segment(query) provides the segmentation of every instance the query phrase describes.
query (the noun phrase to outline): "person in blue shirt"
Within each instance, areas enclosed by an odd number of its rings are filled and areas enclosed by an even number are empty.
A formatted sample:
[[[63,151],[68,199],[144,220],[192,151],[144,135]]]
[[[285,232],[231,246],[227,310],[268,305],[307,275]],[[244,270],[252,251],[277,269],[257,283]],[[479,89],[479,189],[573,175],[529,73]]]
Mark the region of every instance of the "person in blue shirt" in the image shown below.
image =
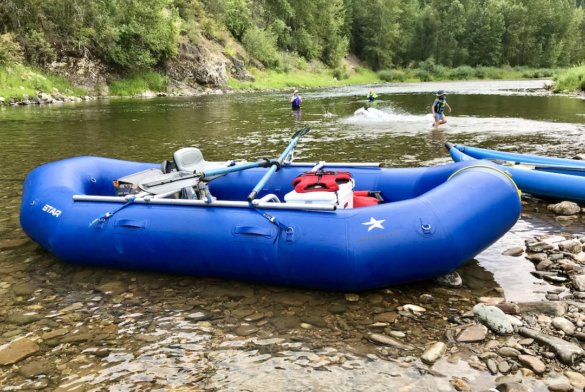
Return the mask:
[[[293,94],[291,97],[290,101],[292,110],[300,110],[300,106],[302,102],[302,99],[298,93],[298,90],[295,89]]]
[[[434,122],[432,125],[435,130],[441,124],[445,124],[447,121],[446,117],[444,113],[445,107],[451,112],[452,110],[446,100],[446,92],[443,90],[439,90],[436,95],[436,98],[433,103],[431,107],[434,120]]]
[[[368,101],[372,104],[377,97],[377,95],[373,90],[369,90],[369,92],[367,96]]]

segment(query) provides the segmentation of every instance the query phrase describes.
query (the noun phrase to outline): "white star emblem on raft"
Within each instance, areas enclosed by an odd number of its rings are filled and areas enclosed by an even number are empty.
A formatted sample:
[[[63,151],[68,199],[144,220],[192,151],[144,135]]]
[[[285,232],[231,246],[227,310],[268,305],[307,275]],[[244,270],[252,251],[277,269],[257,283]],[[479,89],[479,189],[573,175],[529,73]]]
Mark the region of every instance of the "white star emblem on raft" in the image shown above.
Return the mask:
[[[376,228],[383,229],[382,223],[385,222],[385,219],[377,220],[372,217],[371,218],[370,220],[371,221],[362,223],[364,225],[370,226],[368,228],[368,232]]]

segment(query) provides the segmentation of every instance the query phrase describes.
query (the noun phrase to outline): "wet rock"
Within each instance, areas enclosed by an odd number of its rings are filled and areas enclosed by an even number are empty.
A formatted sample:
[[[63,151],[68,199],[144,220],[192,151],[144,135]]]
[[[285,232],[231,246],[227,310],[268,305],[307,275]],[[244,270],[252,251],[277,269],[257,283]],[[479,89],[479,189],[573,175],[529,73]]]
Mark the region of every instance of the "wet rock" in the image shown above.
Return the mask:
[[[479,297],[478,302],[483,304],[490,305],[495,305],[503,303],[505,300],[504,298],[500,297],[487,297],[483,296],[485,297]]]
[[[358,294],[352,293],[346,293],[345,296],[346,301],[351,302],[355,302],[359,301],[360,297]]]
[[[523,327],[518,330],[520,335],[533,338],[538,342],[546,345],[553,349],[560,361],[567,365],[571,365],[584,356],[585,356],[585,351],[578,346],[562,339],[547,335],[535,330]]]
[[[545,372],[546,368],[546,365],[538,358],[534,356],[528,355],[519,355],[517,358],[521,363],[529,368],[537,374],[541,374]]]
[[[39,351],[40,347],[33,341],[27,338],[22,338],[13,341],[2,346],[0,346],[0,365],[8,365],[16,363],[25,358]]]
[[[511,383],[505,383],[497,385],[496,389],[500,392],[531,392],[531,389],[530,389],[525,385],[518,382],[515,382]]]
[[[463,284],[462,279],[459,274],[455,271],[438,277],[437,277],[432,280],[438,284],[448,287],[459,287]]]
[[[311,300],[312,297],[309,295],[294,291],[296,292],[287,292],[274,294],[271,298],[274,302],[290,306],[301,306]]]
[[[567,201],[563,201],[563,202],[555,204],[548,205],[547,208],[550,212],[551,211],[557,215],[565,215],[565,216],[578,214],[581,210],[578,204],[573,202]]]
[[[419,301],[424,304],[426,304],[430,303],[434,301],[434,297],[432,295],[428,294],[423,294],[419,297]]]
[[[431,365],[443,356],[446,351],[447,347],[445,343],[441,342],[435,342],[422,354],[421,359],[424,363]]]
[[[47,375],[53,372],[54,368],[54,364],[50,361],[46,361],[36,360],[37,361],[32,361],[25,364],[21,366],[18,370],[19,374],[26,378],[31,378],[40,375]]]
[[[329,306],[328,311],[334,315],[341,314],[345,313],[347,310],[348,309],[346,305],[338,303],[334,303]]]
[[[476,316],[480,322],[488,327],[489,329],[498,334],[510,334],[514,332],[513,328],[505,313],[501,310],[494,306],[490,306],[483,304],[478,304],[474,306],[473,311]]]
[[[562,302],[555,302],[541,301],[539,302],[529,302],[519,303],[518,305],[522,314],[539,313],[543,313],[548,315],[557,316],[561,316],[567,313],[567,304]]]
[[[529,346],[534,343],[534,339],[530,338],[526,338],[518,341],[518,345],[519,344],[523,346]]]
[[[324,319],[322,315],[316,314],[309,314],[301,317],[301,321],[312,325],[319,328],[326,328],[329,326],[325,319]]]
[[[552,326],[559,330],[561,330],[567,334],[570,335],[574,334],[575,330],[575,325],[570,321],[562,317],[555,317],[552,321]]]
[[[55,330],[44,333],[41,337],[44,340],[49,340],[58,337],[66,335],[69,331],[67,328],[61,328]]]
[[[377,314],[373,317],[375,322],[388,323],[394,323],[395,321],[398,317],[398,313],[394,312],[385,312]]]
[[[235,331],[234,331],[237,335],[242,336],[248,336],[257,332],[258,332],[258,328],[256,326],[252,325],[242,325],[238,327],[237,327]]]
[[[29,296],[34,293],[34,292],[37,288],[36,286],[29,282],[24,282],[26,283],[18,283],[12,286],[12,290],[15,295],[20,296]]]
[[[522,255],[524,252],[524,248],[522,247],[516,247],[508,249],[502,253],[504,255],[516,257]]]
[[[32,323],[42,319],[44,317],[43,316],[37,313],[32,312],[28,312],[26,313],[14,313],[7,317],[7,321],[14,324],[19,325],[24,325]]]
[[[120,281],[111,281],[100,285],[96,287],[96,290],[102,293],[106,294],[119,295],[127,291],[128,287],[127,283]]]
[[[485,340],[487,333],[487,328],[483,325],[472,325],[464,329],[457,337],[457,341],[461,343],[466,343],[479,342]]]
[[[1,239],[0,242],[0,251],[3,250],[18,248],[31,242],[27,239]]]
[[[426,311],[426,309],[417,305],[409,304],[407,304],[402,307],[405,310],[415,313],[421,313]]]
[[[191,313],[184,316],[185,320],[187,320],[196,323],[200,321],[205,321],[210,320],[213,316],[212,314],[205,311],[196,311],[198,312]]]
[[[414,350],[414,347],[403,343],[391,337],[381,334],[368,334],[367,336],[368,340],[378,344],[395,347],[404,350],[409,351]]]

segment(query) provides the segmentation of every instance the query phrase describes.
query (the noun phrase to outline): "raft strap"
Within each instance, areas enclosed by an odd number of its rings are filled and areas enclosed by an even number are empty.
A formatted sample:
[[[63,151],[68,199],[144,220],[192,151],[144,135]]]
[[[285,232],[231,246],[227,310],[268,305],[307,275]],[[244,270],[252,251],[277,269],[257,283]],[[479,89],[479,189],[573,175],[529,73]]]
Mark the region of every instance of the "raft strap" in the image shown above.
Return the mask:
[[[136,197],[134,195],[127,197],[127,202],[112,212],[107,212],[102,216],[93,220],[89,225],[89,227],[91,227],[98,224],[102,224],[106,222],[106,220],[107,220],[118,212],[131,204],[135,201]]]

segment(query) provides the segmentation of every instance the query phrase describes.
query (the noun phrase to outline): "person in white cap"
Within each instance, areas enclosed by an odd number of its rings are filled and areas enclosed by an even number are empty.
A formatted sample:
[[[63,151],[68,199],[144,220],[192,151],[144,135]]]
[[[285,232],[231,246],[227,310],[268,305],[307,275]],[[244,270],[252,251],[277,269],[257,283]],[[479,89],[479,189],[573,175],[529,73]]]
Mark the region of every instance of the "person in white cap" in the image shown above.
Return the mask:
[[[436,98],[433,103],[431,107],[432,112],[434,120],[434,122],[432,125],[435,130],[441,124],[445,124],[447,121],[446,117],[444,114],[445,107],[447,107],[450,113],[452,110],[446,100],[446,92],[443,90],[439,90],[436,95]]]
[[[290,100],[292,110],[299,110],[302,102],[302,99],[298,93],[298,90],[295,89],[293,94]]]

